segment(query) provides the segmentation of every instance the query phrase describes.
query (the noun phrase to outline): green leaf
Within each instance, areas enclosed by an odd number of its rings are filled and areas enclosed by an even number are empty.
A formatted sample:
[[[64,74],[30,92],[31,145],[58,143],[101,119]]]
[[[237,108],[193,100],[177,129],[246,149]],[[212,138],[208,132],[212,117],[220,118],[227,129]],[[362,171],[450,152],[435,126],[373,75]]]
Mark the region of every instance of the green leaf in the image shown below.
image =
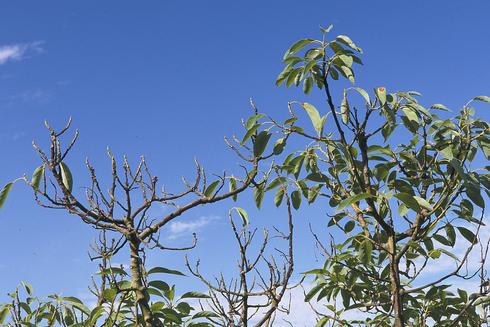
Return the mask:
[[[269,183],[265,189],[265,192],[267,192],[277,187],[282,185],[287,182],[287,178],[285,177],[277,177]]]
[[[369,96],[367,92],[364,89],[357,87],[352,88],[357,91],[365,100],[367,104],[371,105],[370,97]]]
[[[0,208],[2,208],[12,188],[13,184],[13,182],[10,182],[6,184],[0,192]]]
[[[355,79],[353,70],[350,68],[346,66],[341,66],[340,69],[340,71],[344,77],[345,77],[353,84],[355,83]]]
[[[343,210],[344,209],[348,206],[354,203],[374,196],[370,195],[372,194],[365,193],[361,193],[349,197],[341,201],[337,207],[336,211],[338,212]]]
[[[278,208],[281,205],[283,198],[285,194],[285,190],[284,188],[280,188],[276,193],[274,199],[274,203]]]
[[[255,114],[257,115],[250,116],[247,121],[245,125],[245,128],[248,130],[255,126],[257,121],[261,118],[267,116],[264,114]]]
[[[193,319],[204,318],[212,318],[219,317],[216,313],[209,311],[201,311],[203,312],[199,312],[193,316]]]
[[[477,241],[477,237],[476,236],[473,232],[468,229],[464,227],[457,227],[458,231],[460,232],[463,237],[471,243],[475,243]]]
[[[229,191],[232,192],[236,190],[237,189],[236,178],[233,176],[232,175],[229,179]],[[238,195],[236,194],[232,196],[233,201],[237,201],[237,199]]]
[[[128,275],[125,270],[119,267],[109,267],[100,271],[98,274],[107,275],[117,274],[118,275],[126,276]]]
[[[375,93],[377,97],[380,102],[381,106],[385,106],[384,105],[386,102],[386,88],[384,87],[378,87],[375,89]]]
[[[316,131],[318,136],[322,135],[323,128],[325,121],[326,117],[322,118],[319,113],[317,109],[312,105],[306,102],[302,104],[302,106],[305,110],[310,118],[311,121],[315,130]]]
[[[265,150],[269,140],[271,136],[267,131],[261,131],[257,136],[254,142],[253,147],[254,156],[257,157],[261,156]]]
[[[252,135],[254,135],[258,129],[261,125],[259,124],[255,124],[249,129],[247,131],[243,138],[242,137],[241,143],[242,145],[246,143],[248,139],[250,139]]]
[[[317,284],[306,294],[305,298],[305,302],[309,302],[319,291],[325,287],[325,285],[323,284]]]
[[[432,210],[433,210],[433,208],[431,204],[426,200],[422,198],[417,196],[413,196],[415,200],[416,200],[419,205],[427,209]]]
[[[408,107],[402,107],[401,109],[404,113],[406,117],[407,117],[409,121],[414,122],[418,124],[418,117],[416,113],[412,108]]]
[[[21,283],[24,287],[27,293],[31,296],[33,295],[33,289],[32,285],[26,282],[21,282]]]
[[[360,245],[358,256],[359,260],[365,265],[370,263],[371,262],[373,246],[371,242],[372,241],[370,241],[366,239]]]
[[[147,275],[158,273],[172,274],[175,275],[186,276],[186,275],[179,271],[166,268],[162,267],[155,267],[148,270]]]
[[[420,206],[416,199],[411,195],[407,193],[397,193],[399,194],[395,194],[394,196],[403,202],[408,207],[417,212],[421,211],[420,210]]]
[[[477,96],[474,98],[472,99],[474,100],[490,103],[490,97],[481,95],[482,96]]]
[[[191,292],[187,292],[181,296],[181,299],[186,298],[209,298],[211,297],[207,294],[195,291],[189,291]]]
[[[339,35],[336,39],[337,41],[346,45],[352,49],[360,53],[362,53],[362,49],[357,46],[348,36],[343,35]]]
[[[294,43],[286,52],[283,58],[283,60],[287,59],[289,56],[294,54],[299,51],[307,45],[315,41],[312,39],[303,39]]]
[[[293,208],[297,210],[300,207],[301,203],[301,195],[300,191],[296,190],[291,193],[291,198],[293,206]]]
[[[61,175],[63,184],[67,190],[71,193],[72,192],[73,184],[72,174],[69,168],[65,163],[61,162],[59,165],[60,167]]]
[[[237,211],[237,212],[240,216],[242,220],[243,226],[247,226],[249,224],[249,220],[248,213],[243,209],[239,207],[234,207],[233,209]]]
[[[222,181],[218,180],[216,181],[215,181],[208,186],[204,192],[204,196],[207,197],[209,197],[214,194],[214,192],[217,187],[220,183]]]
[[[341,116],[343,123],[347,125],[349,122],[350,111],[348,102],[347,100],[346,91],[344,91],[343,99],[342,99],[340,111]]]
[[[313,78],[310,76],[309,76],[304,80],[303,85],[303,90],[305,94],[309,94],[311,92],[313,85]]]
[[[254,198],[256,206],[260,209],[263,199],[265,191],[264,188],[260,187],[256,187],[254,190]]]
[[[4,306],[0,311],[0,324],[3,324],[9,313],[9,308],[6,306]]]
[[[446,111],[450,111],[447,107],[442,104],[434,104],[429,108],[434,109]]]
[[[445,227],[446,237],[447,235],[447,240],[449,243],[452,248],[455,244],[456,240],[456,234],[454,228],[451,224],[447,224]]]
[[[31,183],[32,188],[36,191],[39,189],[40,183],[44,176],[44,169],[45,171],[44,165],[43,165],[36,168],[32,176]]]
[[[354,221],[350,220],[345,224],[344,229],[344,231],[347,233],[351,232],[354,229],[355,225]]]
[[[273,151],[274,155],[278,155],[282,153],[286,144],[285,138],[279,138],[275,143],[273,149]]]
[[[156,288],[164,292],[169,290],[170,288],[170,287],[166,282],[159,280],[149,281],[149,286]]]

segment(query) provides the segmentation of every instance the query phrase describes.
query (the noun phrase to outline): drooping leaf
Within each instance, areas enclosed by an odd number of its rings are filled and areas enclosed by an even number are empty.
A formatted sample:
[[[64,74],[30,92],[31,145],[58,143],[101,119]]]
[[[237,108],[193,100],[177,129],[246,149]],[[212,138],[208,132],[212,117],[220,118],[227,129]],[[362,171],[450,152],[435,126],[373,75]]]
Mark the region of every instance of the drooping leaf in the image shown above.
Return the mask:
[[[237,207],[232,208],[238,213],[242,220],[242,222],[243,226],[247,226],[249,223],[249,219],[248,214],[243,208]]]
[[[474,100],[490,103],[490,97],[488,96],[480,95],[482,96],[476,96],[474,99]]]
[[[63,184],[67,190],[71,193],[72,192],[73,184],[72,174],[69,168],[65,163],[61,162],[59,165],[60,167],[61,175]]]
[[[6,184],[0,192],[0,208],[2,208],[12,188],[13,184],[13,182],[10,182]]]
[[[43,165],[36,168],[32,176],[31,183],[32,188],[37,191],[38,190],[42,179],[43,179],[44,175],[44,169],[45,171],[44,165]]]
[[[362,53],[362,49],[357,46],[348,36],[343,35],[339,35],[336,39],[337,41],[346,45],[352,49],[360,53]]]
[[[300,191],[296,190],[291,193],[291,197],[293,208],[297,210],[300,207],[301,203],[301,195]]]
[[[460,232],[463,237],[471,243],[475,243],[477,240],[475,233],[464,227],[457,227],[458,231]]]
[[[314,106],[306,102],[302,104],[302,106],[305,110],[310,118],[311,121],[315,130],[316,131],[318,136],[322,135],[323,128],[325,121],[325,119],[321,117],[318,111]]]
[[[341,104],[340,112],[343,123],[347,125],[349,122],[350,111],[346,93],[344,90],[344,95]]]

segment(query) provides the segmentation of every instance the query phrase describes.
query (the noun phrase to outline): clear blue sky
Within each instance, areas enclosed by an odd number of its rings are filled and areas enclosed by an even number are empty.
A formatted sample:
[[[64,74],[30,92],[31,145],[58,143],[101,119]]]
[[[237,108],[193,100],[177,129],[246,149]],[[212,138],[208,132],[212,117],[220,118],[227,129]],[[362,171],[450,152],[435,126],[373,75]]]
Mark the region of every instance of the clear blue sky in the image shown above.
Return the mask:
[[[300,91],[274,87],[275,77],[282,68],[280,60],[286,48],[300,37],[318,37],[318,25],[335,24],[333,33],[350,35],[364,50],[365,66],[358,71],[358,85],[370,91],[374,86],[385,85],[388,89],[419,90],[424,96],[422,104],[443,103],[455,109],[475,95],[490,94],[490,1],[301,1],[62,1],[3,1],[0,13],[0,49],[16,49],[23,53],[20,57],[0,60],[0,147],[2,151],[0,185],[25,173],[30,174],[39,162],[31,146],[33,138],[46,145],[44,118],[60,127],[70,115],[82,135],[69,161],[75,176],[75,187],[85,185],[88,179],[82,161],[87,155],[97,167],[108,168],[104,150],[109,145],[116,155],[126,154],[132,159],[144,154],[155,171],[171,190],[180,187],[177,180],[183,175],[193,175],[193,157],[198,157],[210,172],[237,171],[236,160],[223,143],[223,136],[240,132],[240,119],[248,115],[248,99],[252,96],[263,111],[279,115],[285,111],[287,100],[306,100]],[[22,280],[30,281],[43,296],[53,291],[74,295],[83,294],[95,267],[88,265],[87,248],[96,233],[73,216],[37,207],[28,188],[18,183],[0,215],[0,300]],[[183,218],[188,222],[210,221],[200,229],[201,244],[190,256],[202,258],[207,271],[216,273],[218,268],[229,270],[231,250],[225,218],[230,202],[222,205],[199,209]],[[325,212],[313,209],[303,212],[297,223],[300,232],[298,272],[316,267],[312,241],[306,227],[311,220],[319,229],[326,224]],[[281,219],[281,214],[269,206],[258,214],[247,198],[240,205],[250,211],[255,224],[268,224]],[[176,268],[182,267],[182,257],[153,252],[150,263]],[[321,104],[320,99],[313,95],[306,101]],[[184,242],[189,236],[179,234],[176,241]],[[482,116],[490,118],[488,109]]]

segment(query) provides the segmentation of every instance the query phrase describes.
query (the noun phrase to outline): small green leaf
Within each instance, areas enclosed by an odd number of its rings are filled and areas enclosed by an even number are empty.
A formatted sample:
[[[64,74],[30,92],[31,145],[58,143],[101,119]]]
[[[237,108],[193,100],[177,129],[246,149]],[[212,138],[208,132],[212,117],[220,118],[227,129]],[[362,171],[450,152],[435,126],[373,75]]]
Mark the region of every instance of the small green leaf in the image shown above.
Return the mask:
[[[69,168],[65,163],[61,162],[59,165],[60,167],[61,175],[63,184],[67,190],[71,193],[72,192],[73,184],[72,174]]]
[[[360,53],[362,53],[362,49],[357,46],[348,36],[343,35],[339,35],[336,39],[337,41],[346,45],[352,49]]]
[[[234,176],[231,176],[229,179],[229,190],[230,192],[234,192],[237,188],[236,179]],[[237,199],[238,195],[236,194],[232,196],[233,201],[237,201]]]
[[[420,210],[420,206],[416,199],[411,195],[407,193],[397,193],[399,194],[395,194],[394,196],[403,202],[408,207],[417,212]]]
[[[312,39],[303,39],[294,43],[286,52],[283,58],[283,60],[287,59],[289,56],[294,54],[299,51],[307,45],[315,41]]]
[[[473,232],[468,229],[464,227],[457,227],[458,230],[464,238],[468,240],[470,243],[474,243],[477,241],[477,237],[476,236]]]
[[[207,197],[209,197],[214,194],[214,192],[217,187],[220,183],[222,181],[218,180],[216,181],[215,181],[208,186],[204,192],[204,196]]]
[[[283,198],[285,194],[285,190],[284,188],[280,188],[276,193],[274,197],[274,203],[278,208],[281,205]]]
[[[349,106],[347,99],[346,93],[344,90],[344,95],[341,104],[340,112],[343,123],[347,125],[349,122],[350,111]]]
[[[373,245],[370,240],[365,239],[360,245],[358,256],[359,260],[365,265],[370,263],[371,261],[372,255]]]
[[[370,98],[368,94],[364,89],[358,87],[354,87],[356,88],[352,88],[355,90],[364,98],[367,104],[371,105],[371,103]]]
[[[310,118],[311,121],[315,130],[316,131],[318,136],[321,136],[322,134],[323,129],[325,121],[325,118],[320,117],[320,115],[318,111],[314,106],[306,102],[302,104],[302,106],[305,110]]]
[[[233,209],[237,211],[242,220],[242,222],[243,226],[247,226],[249,224],[249,220],[248,213],[243,209],[239,207],[234,207]]]
[[[242,145],[246,143],[248,139],[250,139],[256,132],[261,125],[259,124],[255,124],[249,129],[247,131],[243,138],[242,137],[241,143]]]
[[[203,311],[196,313],[193,317],[193,319],[204,318],[212,318],[219,317],[216,313],[209,311]]]
[[[445,105],[441,104],[434,104],[429,108],[434,109],[445,111],[450,111]]]
[[[32,176],[31,184],[32,188],[36,191],[38,190],[42,179],[43,179],[44,175],[44,169],[45,171],[44,165],[43,165],[36,168]]]
[[[6,184],[0,192],[0,208],[2,208],[12,188],[13,184],[13,182],[10,182]]]
[[[181,299],[186,298],[209,298],[211,297],[207,294],[195,291],[189,291],[191,292],[187,292],[181,296]]]
[[[386,88],[384,87],[378,87],[375,89],[375,93],[377,97],[380,102],[381,106],[385,106],[384,105],[386,102]]]
[[[265,150],[268,142],[271,136],[267,131],[261,131],[257,136],[254,142],[253,147],[254,156],[257,157],[261,156]]]
[[[433,210],[433,208],[431,204],[426,200],[420,197],[416,196],[414,196],[414,198],[420,206],[421,206],[427,209],[432,210]]]
[[[374,196],[370,195],[372,194],[365,193],[361,193],[349,197],[341,201],[337,207],[336,211],[338,212],[343,210],[344,209],[348,206],[354,203]]]
[[[147,273],[148,275],[158,273],[172,274],[175,275],[185,276],[186,275],[181,272],[176,270],[174,270],[162,267],[153,267],[155,268],[151,268]]]
[[[301,195],[300,191],[296,190],[291,193],[291,198],[293,206],[293,208],[297,210],[300,207],[301,203]]]

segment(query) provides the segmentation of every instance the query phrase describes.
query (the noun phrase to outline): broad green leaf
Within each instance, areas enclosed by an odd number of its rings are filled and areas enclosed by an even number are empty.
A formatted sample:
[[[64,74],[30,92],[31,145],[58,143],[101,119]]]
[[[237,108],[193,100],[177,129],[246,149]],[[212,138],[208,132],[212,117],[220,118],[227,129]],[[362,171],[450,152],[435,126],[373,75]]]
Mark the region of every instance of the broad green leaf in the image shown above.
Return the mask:
[[[305,302],[309,302],[319,291],[325,287],[325,285],[323,284],[317,284],[306,294],[305,298]]]
[[[369,95],[364,89],[357,87],[352,88],[357,91],[365,100],[367,104],[371,106],[371,103]]]
[[[433,208],[431,204],[426,200],[420,197],[416,196],[414,196],[414,198],[420,206],[421,206],[429,210],[433,210]]]
[[[365,193],[361,193],[349,197],[341,201],[337,207],[336,211],[338,212],[343,210],[344,209],[348,206],[354,203],[374,196],[370,195],[372,194]]]
[[[209,298],[211,297],[207,294],[195,291],[189,291],[191,292],[187,292],[181,296],[181,299],[186,298]]]
[[[284,138],[281,138],[277,140],[274,145],[273,150],[274,155],[278,155],[282,153],[286,144],[286,142]]]
[[[0,324],[3,324],[9,313],[9,308],[6,306],[4,306],[0,311]]]
[[[362,53],[362,49],[357,46],[348,36],[343,35],[339,35],[336,39],[337,41],[346,45],[352,49],[360,53]]]
[[[279,188],[274,197],[274,203],[278,208],[281,205],[283,198],[285,194],[285,189],[283,188]]]
[[[370,263],[371,262],[373,246],[371,242],[372,241],[370,241],[366,239],[361,243],[358,254],[358,257],[361,262],[366,265]]]
[[[448,224],[445,226],[445,230],[448,242],[449,242],[451,247],[455,245],[456,241],[456,235],[454,227],[450,224]]]
[[[247,226],[249,223],[249,219],[248,214],[243,208],[237,207],[232,208],[238,213],[242,220],[243,226]]]
[[[309,76],[304,80],[303,89],[303,90],[305,94],[309,94],[311,92],[313,85],[313,78],[310,76]]]
[[[301,203],[301,195],[300,191],[296,190],[291,193],[291,197],[293,208],[297,210],[300,207]]]
[[[473,232],[468,229],[464,227],[457,227],[458,230],[464,238],[468,240],[470,243],[474,243],[477,241],[477,237],[476,236]]]
[[[347,233],[351,232],[354,229],[355,225],[354,221],[350,220],[345,224],[344,229],[344,231]]]
[[[69,168],[65,163],[61,162],[59,165],[60,167],[61,175],[63,184],[67,190],[71,193],[72,192],[73,184],[72,174]]]
[[[204,192],[204,196],[207,197],[209,197],[213,195],[215,190],[216,190],[217,186],[219,185],[221,181],[220,180],[216,180],[218,181],[215,181],[208,186]]]
[[[324,118],[320,117],[320,115],[318,111],[314,106],[306,102],[302,104],[302,106],[305,110],[310,118],[311,121],[315,130],[316,131],[318,136],[322,136],[323,127],[325,120]]]
[[[312,39],[303,39],[294,43],[286,52],[283,58],[283,60],[287,59],[289,56],[294,54],[299,51],[306,46],[315,41]]]
[[[243,138],[242,137],[241,144],[244,145],[247,141],[247,140],[251,138],[256,132],[261,125],[260,124],[256,124],[249,129],[247,131]]]
[[[254,190],[254,200],[257,207],[258,209],[259,207],[260,210],[261,206],[265,192],[264,188],[262,187],[256,187]]]
[[[12,188],[13,184],[13,182],[10,182],[6,184],[0,192],[0,208],[2,208]]]
[[[419,122],[418,119],[418,117],[416,113],[412,108],[406,107],[402,107],[401,109],[404,113],[406,117],[407,117],[409,121],[417,123]]]
[[[167,292],[170,288],[170,287],[166,282],[159,280],[149,281],[149,286],[153,287],[165,292],[166,290]]]
[[[24,287],[26,291],[29,295],[33,295],[33,289],[32,285],[26,282],[21,282],[21,283]]]
[[[45,171],[44,165],[43,165],[36,168],[32,176],[31,183],[32,188],[37,191],[38,190],[42,179],[43,179],[44,175],[44,169]]]
[[[148,270],[147,275],[158,273],[172,274],[175,275],[186,276],[186,275],[179,271],[166,268],[162,267],[155,267]]]
[[[400,200],[408,207],[417,212],[421,211],[420,210],[420,206],[416,199],[411,195],[407,193],[400,193],[393,195]]]
[[[346,66],[342,66],[338,68],[340,68],[340,71],[344,77],[346,77],[353,85],[355,82],[355,78],[354,73],[352,69]]]
[[[261,156],[265,150],[269,140],[271,136],[267,131],[262,131],[257,135],[253,145],[253,148],[254,156],[257,157]]]
[[[256,125],[256,123],[258,120],[259,119],[266,116],[265,114],[257,114],[248,118],[247,123],[246,121],[245,128],[248,130],[252,128],[252,127]]]

